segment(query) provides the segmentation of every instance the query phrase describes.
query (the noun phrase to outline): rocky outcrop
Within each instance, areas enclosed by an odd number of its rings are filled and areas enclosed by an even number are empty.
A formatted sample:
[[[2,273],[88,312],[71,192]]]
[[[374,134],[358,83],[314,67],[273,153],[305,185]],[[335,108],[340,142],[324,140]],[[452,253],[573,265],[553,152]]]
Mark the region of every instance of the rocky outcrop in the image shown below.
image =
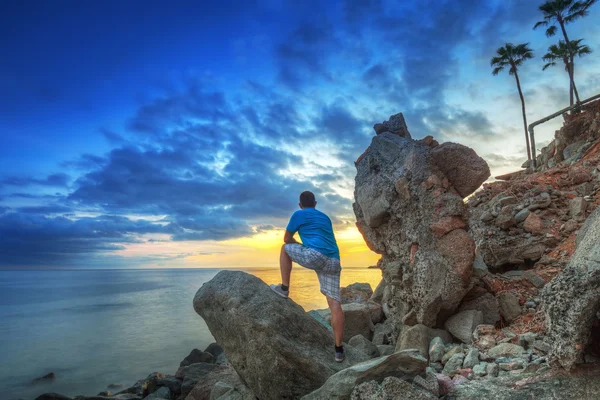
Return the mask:
[[[596,378],[600,372],[599,368],[595,367],[580,371],[576,374],[569,375],[560,373],[522,376],[518,375],[507,376],[502,378],[470,381],[457,387],[443,398],[445,400],[478,400],[482,399],[495,400],[511,399],[515,400],[538,399],[593,399],[600,398],[600,380]]]
[[[354,209],[358,227],[369,247],[382,256],[379,264],[386,282],[383,298],[383,302],[391,317],[397,320],[396,326],[422,324],[432,327],[438,322],[438,316],[444,319],[452,314],[469,288],[475,251],[474,243],[468,232],[467,210],[462,200],[490,176],[487,164],[470,149],[462,145],[451,143],[439,145],[433,139],[418,141],[389,132],[382,132],[373,138],[371,145],[356,163],[357,170]]]
[[[564,114],[566,121],[565,125],[560,129],[556,131],[554,139],[546,146],[540,150],[540,154],[537,157],[537,171],[544,171],[562,163],[570,165],[582,159],[586,151],[593,145],[596,140],[600,138],[600,100],[581,106],[580,112],[571,114]]]
[[[599,325],[598,314],[600,310],[600,209],[596,209],[586,222],[577,239],[577,248],[568,265],[563,271],[545,287],[542,296],[545,315],[547,334],[547,341],[550,345],[550,355],[558,360],[564,368],[569,369],[573,367],[576,362],[580,360],[584,350],[588,345],[593,325]]]
[[[352,362],[364,359],[363,355],[348,347],[346,352],[347,360],[342,363],[336,363],[333,358],[333,338],[331,332],[310,316],[298,305],[289,299],[283,299],[273,292],[264,282],[250,274],[238,271],[221,271],[210,281],[204,284],[198,291],[193,302],[195,311],[202,316],[216,340],[223,349],[229,361],[244,383],[261,399],[287,399],[298,398],[318,388],[334,373],[350,366]]]

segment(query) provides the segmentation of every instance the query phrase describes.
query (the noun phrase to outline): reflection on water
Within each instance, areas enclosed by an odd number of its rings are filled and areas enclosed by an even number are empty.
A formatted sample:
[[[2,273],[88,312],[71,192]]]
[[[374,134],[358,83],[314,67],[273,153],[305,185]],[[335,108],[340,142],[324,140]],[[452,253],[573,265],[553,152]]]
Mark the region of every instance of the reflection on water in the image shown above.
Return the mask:
[[[327,302],[324,296],[320,292],[318,278],[314,271],[299,267],[294,264],[291,276],[290,291],[290,298],[300,305],[307,311],[315,309],[327,308]],[[341,286],[344,287],[356,282],[369,283],[374,291],[381,280],[381,270],[377,269],[357,268],[344,268],[341,273]],[[268,284],[281,282],[281,278],[279,270],[275,269],[246,269],[246,271],[258,277]]]
[[[203,320],[193,311],[192,300],[197,290],[220,271],[215,269],[163,269],[159,270],[88,270],[0,271],[0,343],[2,343],[0,369],[1,400],[32,399],[45,392],[57,392],[69,396],[81,394],[92,395],[104,390],[108,384],[117,383],[127,386],[155,371],[174,374],[181,360],[194,348],[203,349],[214,340]],[[325,297],[320,294],[316,272],[293,266],[290,297],[307,310],[327,307]],[[344,268],[341,275],[342,286],[357,282],[369,282],[374,289],[381,279],[381,270]],[[279,269],[246,269],[267,283],[280,283]],[[54,383],[31,386],[30,380],[54,371],[57,377]]]

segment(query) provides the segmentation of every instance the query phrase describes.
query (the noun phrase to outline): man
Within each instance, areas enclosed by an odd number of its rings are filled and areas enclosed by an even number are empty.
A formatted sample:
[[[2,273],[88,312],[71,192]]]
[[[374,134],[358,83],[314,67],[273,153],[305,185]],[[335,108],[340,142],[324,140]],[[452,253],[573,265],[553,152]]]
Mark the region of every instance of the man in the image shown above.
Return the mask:
[[[309,191],[305,191],[300,196],[299,210],[293,214],[288,224],[284,237],[284,244],[281,249],[280,258],[280,267],[282,278],[282,283],[278,285],[271,285],[271,289],[281,296],[287,298],[289,294],[290,278],[292,267],[292,261],[306,268],[316,271],[320,284],[320,290],[326,297],[331,313],[331,323],[333,328],[335,343],[335,361],[340,362],[344,361],[344,350],[342,345],[344,325],[344,314],[341,306],[340,287],[340,274],[341,270],[339,250],[334,235],[331,220],[323,213],[315,209],[317,203],[314,194]],[[302,244],[298,243],[294,238],[296,231],[300,236]]]

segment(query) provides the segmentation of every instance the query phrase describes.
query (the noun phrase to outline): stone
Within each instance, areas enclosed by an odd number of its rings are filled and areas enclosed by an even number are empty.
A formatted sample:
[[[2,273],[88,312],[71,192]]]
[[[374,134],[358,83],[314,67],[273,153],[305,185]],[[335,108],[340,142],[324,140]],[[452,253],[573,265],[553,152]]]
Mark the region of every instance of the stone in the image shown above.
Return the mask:
[[[468,378],[465,377],[461,375],[455,375],[452,381],[455,389],[458,386],[463,384],[469,381]]]
[[[324,318],[322,313],[316,310],[309,310],[307,314],[313,318],[323,326],[331,332],[333,332],[333,328],[331,326],[329,321]]]
[[[427,360],[411,350],[397,352],[389,356],[382,357],[363,362],[347,368],[331,376],[327,380],[321,387],[301,399],[306,400],[337,399],[349,399],[351,394],[355,387],[365,382],[373,380],[380,381],[388,377],[394,377],[402,379],[411,379],[425,372],[427,365]]]
[[[435,164],[446,176],[451,184],[462,197],[466,197],[475,191],[490,175],[490,171],[486,162],[471,149],[462,145],[448,142],[440,145],[431,150],[432,157]]]
[[[446,352],[445,347],[444,341],[438,335],[431,340],[429,347],[429,362],[440,362]]]
[[[368,153],[356,162],[357,171],[353,206],[358,228],[370,249],[382,255],[379,265],[390,294],[382,304],[384,312],[399,325],[407,314],[412,316],[411,325],[422,324],[431,327],[436,325],[440,312],[447,316],[454,312],[468,289],[473,265],[475,246],[466,229],[455,229],[438,238],[431,230],[422,231],[422,226],[437,228],[437,222],[447,217],[456,217],[466,222],[468,210],[466,205],[449,178],[434,161],[433,153],[446,145],[440,145],[432,148],[422,142],[410,140],[388,132],[373,137]],[[441,187],[426,189],[424,182],[433,175],[437,176],[442,183]],[[378,204],[383,204],[383,198],[388,205],[373,213],[373,208]],[[461,170],[472,169],[469,163],[461,166]],[[373,224],[373,215],[380,217]],[[455,145],[470,151],[467,147]],[[458,177],[462,171],[455,172]],[[460,243],[461,248],[453,242]]]
[[[205,352],[211,354],[215,357],[215,359],[219,357],[222,353],[223,355],[223,349],[216,343],[210,343],[204,351]]]
[[[523,360],[514,360],[509,362],[503,363],[498,363],[499,369],[505,371],[511,371],[524,369],[527,363]]]
[[[557,360],[565,369],[570,370],[576,363],[581,361],[582,355],[592,331],[592,326],[597,320],[597,313],[600,309],[600,241],[600,208],[597,209],[590,215],[577,236],[577,247],[566,268],[543,288],[542,299],[546,330],[546,342],[550,344],[549,356]]]
[[[513,213],[505,212],[501,212],[496,219],[495,224],[498,227],[502,229],[506,230],[516,225],[517,223],[515,219],[512,214]]]
[[[385,356],[393,354],[395,351],[395,346],[393,345],[377,345],[378,351],[379,349],[380,356]]]
[[[493,377],[497,377],[499,374],[499,369],[498,364],[494,363],[489,363],[486,367],[486,371],[488,376]]]
[[[552,201],[550,194],[546,193],[547,192],[542,192],[539,196],[535,196],[532,200],[531,203],[528,208],[531,211],[535,211],[535,210],[548,208],[551,205]]]
[[[435,329],[429,328],[422,324],[418,324],[407,329],[403,332],[399,341],[396,347],[396,351],[400,351],[410,349],[416,349],[422,357],[427,358],[429,354],[429,346],[433,338],[440,337],[444,342],[452,342],[450,335],[444,330]]]
[[[381,322],[384,318],[383,307],[379,304],[370,300],[368,300],[366,304],[367,304],[371,318],[371,322],[374,324],[377,324]]]
[[[529,333],[521,334],[519,335],[518,344],[522,347],[526,349],[533,348],[534,343],[537,338],[537,334],[536,333],[528,332]]]
[[[168,387],[160,387],[154,392],[144,398],[144,400],[151,400],[170,399],[171,397],[171,392]]]
[[[465,343],[471,343],[473,332],[477,326],[482,324],[483,320],[483,315],[481,311],[475,310],[465,310],[449,318],[444,325],[447,331],[451,333],[456,338]]]
[[[344,332],[343,337],[345,341],[357,335],[364,335],[368,340],[372,339],[374,328],[371,306],[369,304],[355,303],[348,303],[346,304],[342,304],[342,309],[344,313]],[[331,316],[329,308],[321,311],[321,314],[329,326],[331,321]]]
[[[473,264],[473,276],[477,278],[481,278],[485,276],[489,273],[489,270],[482,257],[480,253],[476,253]],[[484,318],[485,320],[485,315]]]
[[[487,352],[487,356],[493,359],[496,359],[502,357],[507,357],[512,358],[521,356],[526,350],[522,347],[514,344],[508,343],[502,343],[493,347]]]
[[[537,288],[542,288],[546,283],[544,279],[533,271],[531,270],[527,270],[523,275],[529,282]],[[535,303],[534,306],[535,308]]]
[[[569,215],[571,218],[580,219],[584,217],[587,206],[586,200],[582,197],[577,197],[569,200]]]
[[[488,363],[486,362],[481,362],[473,367],[473,372],[476,377],[482,377],[486,375],[487,375],[487,367]]]
[[[561,227],[561,231],[565,232],[565,233],[569,234],[575,231],[579,228],[579,226],[578,222],[572,219],[570,219]]]
[[[521,307],[517,298],[514,294],[508,292],[504,292],[497,296],[501,314],[507,322],[511,322],[521,315]]]
[[[464,229],[468,228],[467,224],[462,218],[455,216],[447,216],[431,224],[430,228],[435,237],[439,238],[452,231],[458,229]]]
[[[392,321],[388,319],[382,323],[376,324],[374,328],[372,343],[376,345],[396,345],[396,339],[395,335],[394,328]]]
[[[428,392],[432,393],[436,396],[439,396],[439,385],[438,380],[436,374],[432,371],[428,370],[425,374],[425,378],[418,375],[412,380],[414,385],[423,389]]]
[[[463,353],[463,349],[462,345],[453,344],[449,344],[446,348],[446,352],[442,358],[442,364],[446,364],[450,358],[456,354],[461,354]]]
[[[198,350],[199,349],[193,349],[189,355],[180,363],[180,367],[182,366],[186,366],[191,364],[204,362],[205,363],[216,363],[216,357],[212,354]]]
[[[196,363],[181,367],[176,371],[175,377],[182,380],[181,391],[182,395],[186,395],[193,389],[196,384],[219,365],[212,363]]]
[[[259,398],[299,397],[311,392],[323,384],[329,376],[357,361],[363,360],[365,356],[348,346],[344,363],[336,363],[333,359],[333,336],[328,330],[311,317],[298,305],[290,299],[282,299],[257,277],[240,271],[223,270],[202,286],[195,295],[193,303],[195,311],[204,319],[212,335],[224,350],[230,363],[251,391]],[[365,306],[358,304],[349,304],[344,306]],[[366,318],[371,322],[367,307]]]
[[[535,235],[540,235],[544,233],[545,229],[544,221],[538,215],[534,213],[530,213],[524,223],[523,227],[526,231],[531,233]]]
[[[451,378],[441,373],[436,373],[436,377],[438,381],[439,392],[439,396],[444,396],[449,393],[454,389],[454,385]]]
[[[461,312],[467,310],[479,310],[482,314],[482,324],[494,324],[501,320],[499,305],[497,300],[491,293],[487,292],[481,296],[465,301],[460,305],[458,311]]]
[[[478,325],[473,333],[473,345],[481,351],[486,351],[496,345],[496,331],[494,325]]]
[[[411,136],[409,132],[404,118],[402,113],[396,113],[398,114],[391,115],[388,120],[383,122],[382,124],[387,130],[387,131],[395,134],[399,136],[404,138],[411,139]]]
[[[456,275],[462,279],[463,283],[467,283],[472,275],[475,250],[475,245],[473,240],[469,234],[463,229],[455,229],[439,239],[437,248],[439,252],[444,258],[448,260]]]
[[[380,356],[379,350],[378,350],[377,346],[372,343],[362,335],[356,335],[349,340],[348,343],[351,346],[356,350],[361,352],[369,358],[375,358]]]
[[[404,398],[414,400],[427,400],[438,399],[438,397],[430,393],[420,389],[403,380],[393,377],[388,377],[383,380],[381,384],[374,381],[365,382],[357,386],[351,393],[350,400],[387,400]],[[332,399],[341,399],[342,397],[329,397]]]
[[[529,215],[531,214],[531,211],[529,209],[525,208],[517,213],[514,218],[517,223],[520,223],[526,220]]]
[[[341,287],[341,296],[342,304],[351,303],[365,303],[369,300],[373,293],[373,291],[369,283],[355,283],[345,287]]]
[[[241,380],[237,373],[230,364],[218,366],[202,378],[192,389],[185,399],[188,400],[204,400],[210,398],[218,398],[221,400],[255,400],[256,397]]]
[[[479,364],[479,352],[477,348],[470,348],[467,354],[464,359],[463,364],[463,368],[474,368],[475,366]]]
[[[385,288],[387,285],[387,283],[383,278],[377,286],[370,299],[373,302],[381,304],[383,297]]]
[[[497,379],[474,380],[455,387],[443,400],[496,400],[513,399],[517,400],[534,399],[593,399],[600,398],[600,382],[597,378],[599,372],[597,367],[578,374],[550,374],[544,375],[539,373],[532,377],[524,378],[521,374],[511,375]]]
[[[457,370],[461,368],[464,361],[464,354],[460,353],[457,353],[452,356],[447,362],[444,367],[442,373],[448,376],[453,377],[456,373],[457,375]]]

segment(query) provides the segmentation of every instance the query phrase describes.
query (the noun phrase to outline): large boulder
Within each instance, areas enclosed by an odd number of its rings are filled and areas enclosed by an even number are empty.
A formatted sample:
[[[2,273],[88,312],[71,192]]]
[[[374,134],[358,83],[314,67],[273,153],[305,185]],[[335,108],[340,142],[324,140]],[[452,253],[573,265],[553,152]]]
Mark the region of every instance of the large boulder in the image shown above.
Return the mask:
[[[394,377],[406,380],[411,380],[416,376],[424,373],[427,366],[427,360],[415,352],[410,350],[406,350],[358,364],[343,370],[330,377],[321,388],[302,398],[302,400],[320,400],[324,399],[333,400],[346,400],[350,399],[351,393],[357,385],[373,380],[380,381],[387,377]]]
[[[320,387],[328,377],[358,361],[364,360],[365,356],[348,346],[346,350],[346,360],[340,364],[334,361],[333,337],[331,332],[309,315],[298,305],[290,299],[282,299],[257,277],[240,271],[222,271],[200,288],[194,298],[194,309],[206,322],[213,336],[223,349],[228,359],[242,380],[255,395],[262,399],[287,399],[298,398]]]
[[[466,197],[478,189],[483,182],[485,182],[490,175],[490,170],[485,160],[478,156],[474,150],[462,145],[448,142],[433,148],[431,152],[434,163],[446,176],[455,189],[462,197]]]
[[[442,324],[456,309],[469,287],[475,251],[474,243],[468,232],[467,209],[462,199],[478,187],[490,175],[485,162],[470,149],[457,144],[441,145],[433,148],[425,141],[416,141],[388,132],[384,132],[373,138],[371,145],[356,163],[357,169],[354,210],[357,220],[357,226],[369,247],[382,256],[379,265],[387,285],[381,299],[387,316],[410,325],[419,323],[430,327]],[[443,160],[452,158],[450,165],[460,164],[460,168],[448,169]]]
[[[557,359],[564,368],[571,369],[579,360],[589,341],[593,323],[598,319],[597,314],[600,309],[600,208],[597,208],[589,217],[577,238],[577,247],[568,265],[563,271],[544,287],[542,294],[542,299],[546,325],[546,340],[550,345],[550,357]]]

